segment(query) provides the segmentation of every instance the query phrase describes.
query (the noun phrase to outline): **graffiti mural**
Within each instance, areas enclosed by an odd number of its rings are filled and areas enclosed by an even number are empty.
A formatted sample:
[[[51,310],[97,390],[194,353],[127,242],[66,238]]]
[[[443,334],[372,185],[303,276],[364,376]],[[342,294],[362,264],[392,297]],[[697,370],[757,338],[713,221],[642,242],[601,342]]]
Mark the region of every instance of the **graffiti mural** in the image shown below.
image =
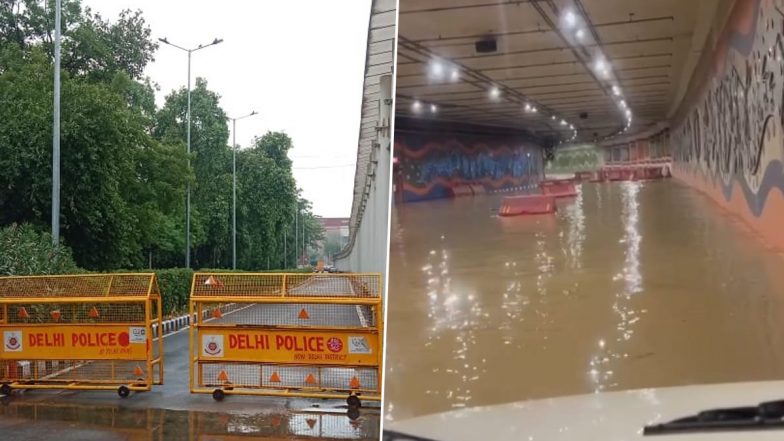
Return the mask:
[[[672,136],[675,160],[678,167],[688,173],[697,174],[712,185],[719,186],[726,200],[731,200],[734,187],[739,187],[751,213],[759,218],[765,209],[768,194],[774,189],[784,192],[784,175],[782,171],[784,148],[782,129],[784,122],[784,11],[782,0],[738,0],[714,53],[709,81],[700,83],[703,87],[689,111],[676,127]]]
[[[584,145],[580,146],[570,147],[556,149],[554,160],[547,163],[546,168],[546,173],[572,173],[582,171],[594,171],[601,168],[603,161],[603,149],[594,145]]]
[[[397,132],[395,136],[396,173],[402,186],[402,197],[404,201],[411,201],[451,197],[455,186],[471,184],[480,185],[487,191],[519,186],[529,181],[529,177],[535,177],[541,174],[541,154],[538,147],[508,138],[476,137],[465,135],[454,137],[432,134],[411,134]]]

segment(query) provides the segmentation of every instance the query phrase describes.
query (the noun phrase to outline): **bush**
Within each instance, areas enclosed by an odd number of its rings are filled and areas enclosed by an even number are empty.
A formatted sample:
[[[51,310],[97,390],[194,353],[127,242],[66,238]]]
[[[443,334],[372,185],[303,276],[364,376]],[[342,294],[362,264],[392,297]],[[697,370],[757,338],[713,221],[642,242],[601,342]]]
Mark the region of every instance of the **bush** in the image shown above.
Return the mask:
[[[162,299],[163,315],[168,315],[187,312],[192,279],[194,270],[186,268],[172,268],[155,270]]]
[[[48,233],[40,231],[28,224],[12,224],[0,229],[0,275],[20,275],[61,274],[82,272],[76,265],[72,257],[71,249],[61,244],[55,247],[52,243],[52,236]]]

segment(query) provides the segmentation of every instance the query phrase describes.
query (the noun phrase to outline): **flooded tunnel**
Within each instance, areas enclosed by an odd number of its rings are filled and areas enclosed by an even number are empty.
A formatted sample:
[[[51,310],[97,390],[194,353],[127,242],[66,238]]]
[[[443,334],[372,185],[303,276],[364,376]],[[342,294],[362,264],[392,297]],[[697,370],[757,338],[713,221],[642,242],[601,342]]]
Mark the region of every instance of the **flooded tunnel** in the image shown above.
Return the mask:
[[[390,254],[385,429],[441,440],[490,439],[631,439],[641,435],[643,425],[664,422],[712,407],[749,405],[776,398],[784,377],[784,140],[782,126],[784,5],[777,1],[644,1],[558,0],[516,3],[400,1]],[[568,425],[558,417],[568,410],[584,415]],[[568,434],[569,427],[587,430],[578,437]],[[565,189],[563,194],[552,194],[555,185]]]
[[[577,197],[559,201],[556,215],[501,217],[496,212],[502,196],[493,194],[469,198],[445,199],[399,206],[393,211],[390,260],[390,273],[405,275],[391,278],[387,380],[387,418],[397,419],[466,407],[593,392],[708,383],[777,379],[784,373],[784,279],[782,254],[765,246],[754,232],[702,195],[675,180],[579,184]]]

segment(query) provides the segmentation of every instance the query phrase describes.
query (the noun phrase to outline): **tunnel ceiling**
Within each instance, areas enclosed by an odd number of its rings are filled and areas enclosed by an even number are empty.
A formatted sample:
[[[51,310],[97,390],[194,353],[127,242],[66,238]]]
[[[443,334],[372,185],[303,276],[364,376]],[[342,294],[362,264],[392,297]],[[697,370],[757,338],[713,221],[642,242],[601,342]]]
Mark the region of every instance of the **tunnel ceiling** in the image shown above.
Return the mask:
[[[680,94],[679,87],[682,78],[688,79],[694,54],[695,29],[699,14],[705,14],[705,0],[551,0],[517,1],[468,0],[400,0],[396,111],[398,116],[467,122],[528,130],[541,139],[551,135],[555,142],[587,142],[641,131],[667,118]],[[495,52],[480,52],[476,46],[478,40],[496,39]],[[632,113],[630,125],[626,109]]]

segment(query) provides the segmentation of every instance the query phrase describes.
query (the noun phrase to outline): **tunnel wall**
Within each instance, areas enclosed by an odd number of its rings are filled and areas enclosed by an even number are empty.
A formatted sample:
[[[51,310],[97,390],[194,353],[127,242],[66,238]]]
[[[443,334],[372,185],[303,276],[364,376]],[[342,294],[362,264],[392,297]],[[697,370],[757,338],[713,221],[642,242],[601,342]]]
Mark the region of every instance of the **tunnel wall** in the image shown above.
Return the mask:
[[[671,124],[674,161],[673,176],[707,194],[731,213],[744,219],[771,245],[784,250],[784,139],[782,135],[784,95],[784,0],[737,0],[725,23],[715,23],[712,38],[707,39],[712,48],[705,49],[691,80],[688,91]]]
[[[456,185],[479,184],[486,192],[522,186],[530,182],[538,182],[542,167],[542,156],[540,147],[525,137],[508,134],[502,135],[417,131],[396,130],[394,139],[396,191],[400,192],[400,200],[407,202],[452,197]]]
[[[604,155],[603,162],[607,164],[617,164],[632,163],[670,157],[671,156],[670,143],[670,135],[668,129],[664,129],[654,134],[640,139],[635,139],[621,143],[608,145],[604,149]]]

